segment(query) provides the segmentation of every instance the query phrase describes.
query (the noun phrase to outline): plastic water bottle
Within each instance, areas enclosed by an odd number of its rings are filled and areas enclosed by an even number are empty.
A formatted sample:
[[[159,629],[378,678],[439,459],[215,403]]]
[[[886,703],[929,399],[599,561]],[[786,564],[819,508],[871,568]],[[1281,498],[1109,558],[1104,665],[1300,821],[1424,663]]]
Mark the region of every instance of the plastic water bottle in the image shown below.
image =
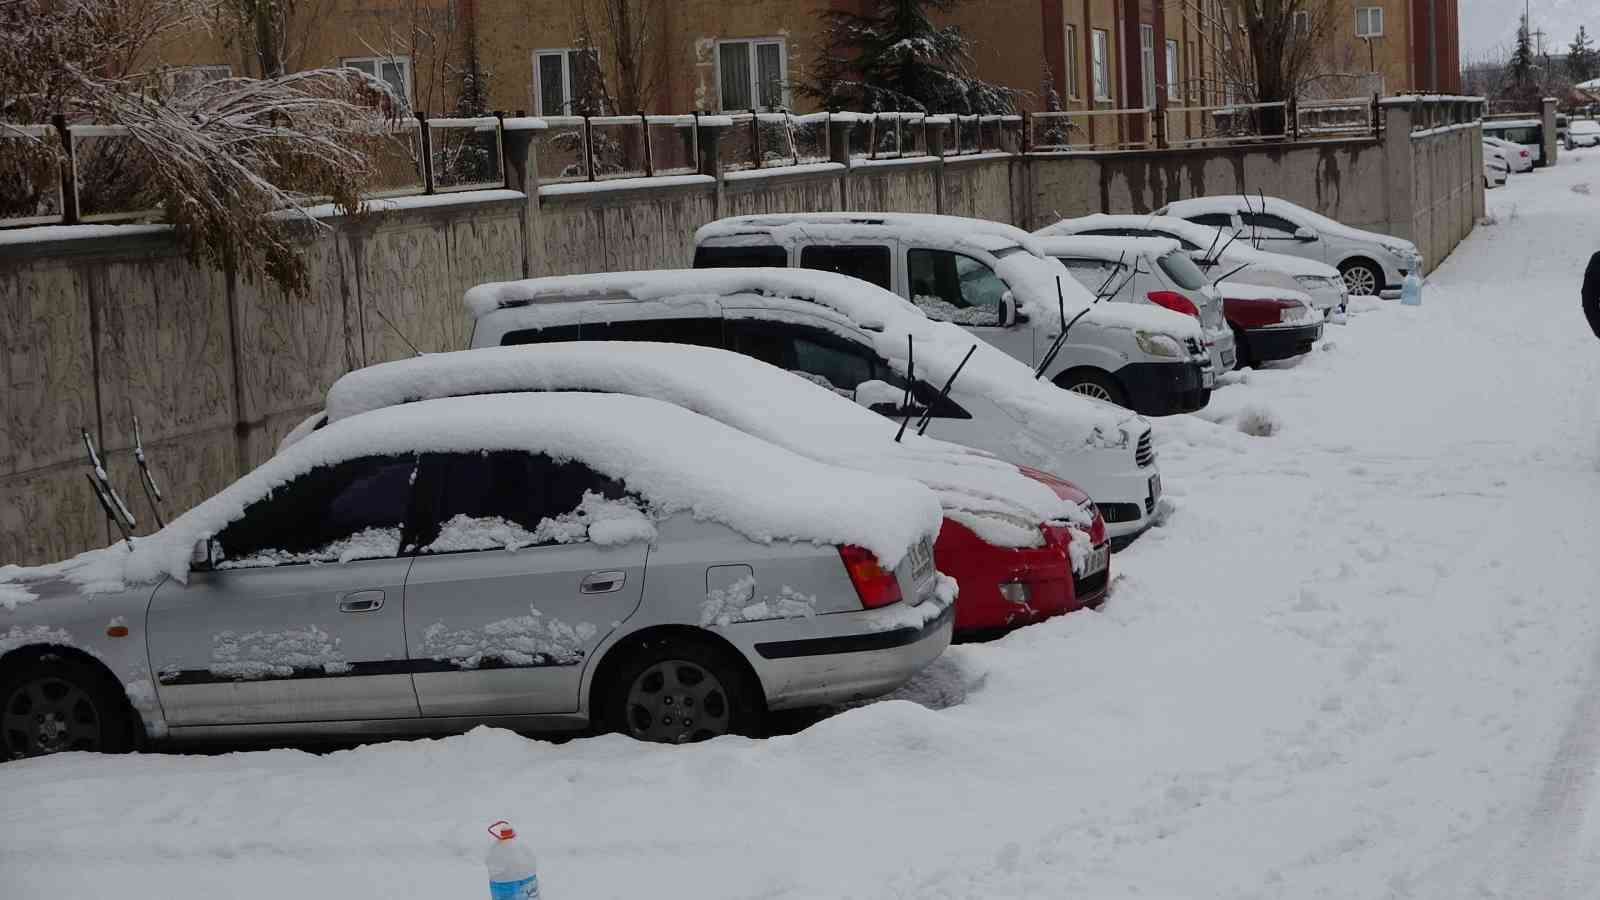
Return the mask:
[[[539,900],[536,856],[530,848],[516,840],[516,832],[509,822],[501,820],[488,827],[489,832],[496,840],[490,847],[486,857],[491,900]]]
[[[1413,306],[1420,306],[1422,302],[1422,281],[1414,271],[1405,276],[1402,286],[1402,305]]]

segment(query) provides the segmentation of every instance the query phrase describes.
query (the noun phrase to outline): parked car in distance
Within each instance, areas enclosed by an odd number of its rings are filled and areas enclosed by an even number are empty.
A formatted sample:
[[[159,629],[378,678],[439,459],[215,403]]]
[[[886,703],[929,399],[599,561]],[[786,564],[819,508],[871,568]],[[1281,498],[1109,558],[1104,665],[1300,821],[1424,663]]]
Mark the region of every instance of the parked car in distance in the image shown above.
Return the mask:
[[[1600,122],[1592,119],[1576,119],[1571,122],[1566,140],[1566,149],[1573,150],[1582,147],[1600,147]]]
[[[1545,167],[1548,163],[1543,154],[1544,128],[1542,121],[1538,119],[1529,118],[1525,119],[1491,119],[1483,121],[1482,130],[1484,135],[1506,141],[1524,148],[1530,153],[1531,167]]]
[[[1534,168],[1534,149],[1493,136],[1486,133],[1483,138],[1483,143],[1488,146],[1492,146],[1501,151],[1509,164],[1513,174],[1529,172]]]
[[[1226,195],[1176,201],[1158,210],[1157,214],[1176,216],[1207,226],[1229,228],[1259,249],[1303,257],[1330,264],[1341,272],[1351,295],[1375,295],[1388,290],[1399,290],[1407,274],[1423,275],[1424,261],[1413,242],[1379,233],[1354,228],[1279,198]]]
[[[1305,292],[1312,297],[1314,307],[1326,316],[1345,307],[1349,296],[1343,278],[1337,269],[1325,263],[1297,256],[1255,249],[1247,240],[1232,239],[1232,230],[1204,226],[1173,216],[1093,214],[1073,219],[1064,219],[1033,232],[1038,237],[1077,235],[1166,238],[1178,241],[1202,270],[1213,280],[1227,276],[1227,283],[1246,283]]]
[[[314,428],[394,405],[444,397],[522,391],[590,391],[646,397],[679,406],[762,440],[830,465],[911,478],[925,484],[939,498],[945,517],[934,548],[935,567],[958,582],[955,633],[958,638],[988,636],[1103,601],[1109,577],[1109,550],[1104,524],[1087,495],[1069,482],[999,460],[987,453],[929,438],[872,412],[805,376],[789,373],[751,357],[703,346],[648,342],[566,341],[432,354],[367,367],[345,375],[328,390],[326,409]],[[290,447],[312,431],[304,429],[283,444]],[[728,602],[756,603],[747,593]]]
[[[1032,370],[954,324],[932,322],[907,300],[858,279],[829,272],[792,269],[731,268],[613,273],[552,277],[482,285],[469,289],[464,300],[475,321],[471,341],[474,348],[574,340],[644,340],[721,347],[812,378],[873,411],[897,420],[922,419],[929,435],[1070,479],[1093,497],[1115,547],[1123,545],[1159,520],[1164,511],[1160,471],[1149,422],[1125,409],[1060,390],[1036,377]],[[912,395],[909,408],[904,397],[908,384]]]
[[[1297,291],[1271,288],[1253,284],[1235,283],[1230,280],[1214,286],[1222,296],[1226,318],[1236,337],[1240,368],[1259,366],[1263,363],[1292,358],[1310,352],[1322,337],[1324,322],[1322,315],[1313,308],[1309,296]]]
[[[1211,287],[1210,282],[1177,241],[1161,238],[1070,236],[1035,238],[1044,252],[1061,263],[1087,290],[1098,293],[1115,302],[1152,304],[1193,318],[1201,325],[1207,350],[1217,373],[1231,371],[1238,360],[1233,335],[1224,317],[1221,298]]]
[[[571,392],[464,397],[420,402],[354,416],[306,437],[154,534],[49,566],[3,572],[11,602],[1,609],[0,699],[8,719],[0,738],[8,758],[61,751],[129,749],[140,735],[173,742],[250,738],[275,740],[451,732],[483,723],[542,731],[604,727],[647,740],[681,742],[752,730],[765,710],[818,705],[891,692],[939,655],[951,636],[954,584],[934,570],[930,543],[942,517],[936,497],[916,481],[819,464],[673,405],[638,397]],[[748,585],[757,599],[718,616],[715,590]]]
[[[872,283],[915,304],[930,319],[956,323],[1029,367],[1037,368],[1051,351],[1063,322],[1092,305],[1092,297],[1024,231],[1001,223],[951,216],[867,212],[763,215],[724,219],[702,226],[695,235],[695,268],[781,266],[838,272]],[[1200,328],[1192,318],[1154,307],[1100,303],[1078,320],[1042,375],[1050,383],[1153,416],[1196,411],[1206,405],[1216,377]]]
[[[1485,189],[1504,186],[1508,181],[1510,173],[1510,164],[1506,157],[1505,152],[1485,142],[1483,146],[1483,177]]]

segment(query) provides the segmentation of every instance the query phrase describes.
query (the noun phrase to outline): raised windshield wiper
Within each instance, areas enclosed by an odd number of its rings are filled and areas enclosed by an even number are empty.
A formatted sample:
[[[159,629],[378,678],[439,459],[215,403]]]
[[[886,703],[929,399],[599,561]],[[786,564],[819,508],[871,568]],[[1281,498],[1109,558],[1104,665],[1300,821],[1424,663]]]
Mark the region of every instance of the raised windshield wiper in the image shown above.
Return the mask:
[[[954,382],[974,353],[978,345],[974,344],[969,349],[962,360],[948,378],[933,402],[929,404],[918,424],[917,435],[923,435],[931,422],[935,409],[944,402],[952,388]]]
[[[914,356],[914,337],[908,333],[908,355],[907,380],[902,404],[905,415],[894,439],[896,443],[900,443],[909,424],[914,411],[912,406],[913,398],[912,387],[915,383]]]
[[[1069,322],[1064,317],[1064,296],[1060,276],[1056,278],[1058,294],[1058,316],[1062,323],[1061,332],[1054,340],[1036,369],[1034,377],[1037,381],[1054,361],[1063,347],[1072,327],[1097,304],[1121,288],[1120,282],[1115,290],[1107,291],[1112,281],[1120,273],[1126,258],[1126,250],[1119,254],[1118,263],[1100,287],[1091,303],[1078,313]]]
[[[1226,274],[1214,280],[1212,284],[1220,284],[1221,282],[1248,267],[1251,263],[1247,262],[1240,265]]]
[[[86,428],[80,428],[80,434],[93,472],[86,474],[96,498],[107,516],[117,528],[130,550],[132,546],[132,530],[138,526],[135,518],[112,484]]]

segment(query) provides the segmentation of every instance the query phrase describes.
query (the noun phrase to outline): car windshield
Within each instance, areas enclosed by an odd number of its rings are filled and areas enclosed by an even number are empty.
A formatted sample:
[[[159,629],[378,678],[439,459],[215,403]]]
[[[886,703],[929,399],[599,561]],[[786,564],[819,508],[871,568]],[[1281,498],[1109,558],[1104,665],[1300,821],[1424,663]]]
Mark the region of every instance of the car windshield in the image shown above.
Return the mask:
[[[1198,290],[1204,288],[1208,282],[1205,276],[1184,251],[1174,250],[1159,257],[1157,263],[1170,280],[1185,290]]]

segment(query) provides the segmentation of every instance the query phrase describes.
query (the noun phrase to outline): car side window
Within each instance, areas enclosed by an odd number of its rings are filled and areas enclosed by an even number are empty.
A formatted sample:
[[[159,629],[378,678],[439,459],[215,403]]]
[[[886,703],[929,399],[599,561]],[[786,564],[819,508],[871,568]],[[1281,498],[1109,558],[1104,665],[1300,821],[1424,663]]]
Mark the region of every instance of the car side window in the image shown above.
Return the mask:
[[[1087,258],[1057,257],[1057,259],[1082,286],[1092,294],[1110,287],[1116,283],[1127,267],[1112,261]],[[1113,272],[1118,276],[1113,278]]]
[[[635,341],[650,341],[694,345],[718,348],[723,347],[722,323],[719,318],[677,318],[583,322],[580,331],[582,340]]]
[[[798,334],[792,340],[792,370],[825,379],[832,388],[848,397],[860,384],[873,379],[875,356],[864,348],[855,347],[845,342]]]
[[[575,461],[557,462],[548,456],[517,451],[429,454],[422,462],[422,509],[425,521],[419,532],[420,552],[426,555],[581,542],[587,540],[587,517],[582,508],[599,500],[618,500],[626,496],[622,485]]]
[[[1219,227],[1230,230],[1233,226],[1232,215],[1225,213],[1209,213],[1187,217],[1190,222],[1210,227]]]
[[[397,556],[401,551],[402,533],[411,508],[413,475],[418,462],[413,455],[364,457],[329,466],[318,467],[246,507],[243,516],[226,527],[212,539],[212,559],[217,569],[253,568],[293,564],[340,562]]]
[[[693,268],[750,267],[771,267],[784,268],[788,266],[787,250],[780,245],[763,245],[733,246],[701,246],[696,248],[693,263]]]
[[[892,290],[892,255],[889,247],[880,245],[813,245],[802,248],[800,264],[803,268],[830,271],[867,281],[887,290]]]
[[[506,332],[501,339],[501,345],[506,346],[573,341],[580,340],[580,327],[576,324],[539,328],[522,329]]]
[[[998,325],[1000,304],[1007,287],[988,265],[970,256],[946,250],[912,249],[907,253],[907,273],[913,302],[932,319],[970,325]]]
[[[1261,238],[1278,239],[1293,239],[1294,235],[1298,228],[1295,224],[1281,217],[1267,213],[1247,213],[1240,214],[1242,222],[1248,228],[1254,228]]]

